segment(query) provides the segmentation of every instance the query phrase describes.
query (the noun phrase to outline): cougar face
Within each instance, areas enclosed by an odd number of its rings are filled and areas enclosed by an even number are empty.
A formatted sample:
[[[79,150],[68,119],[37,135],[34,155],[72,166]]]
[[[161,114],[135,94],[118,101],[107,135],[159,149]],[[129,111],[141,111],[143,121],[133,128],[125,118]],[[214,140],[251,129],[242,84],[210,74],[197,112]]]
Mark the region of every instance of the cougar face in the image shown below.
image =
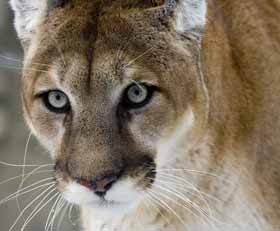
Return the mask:
[[[22,93],[24,116],[32,132],[50,153],[55,163],[55,173],[58,189],[67,201],[76,204],[81,208],[82,222],[86,231],[114,230],[119,231],[137,231],[158,230],[163,231],[256,230],[266,231],[279,230],[280,225],[279,148],[280,107],[279,100],[280,85],[279,80],[279,5],[277,1],[238,0],[234,1],[190,0],[55,0],[10,0],[15,13],[15,26],[25,51],[22,85]]]
[[[23,74],[23,104],[25,117],[32,131],[49,151],[56,162],[56,175],[59,189],[68,201],[82,205],[106,210],[134,206],[144,197],[147,190],[153,187],[157,170],[170,165],[171,159],[176,160],[176,152],[171,151],[181,142],[182,137],[188,135],[186,146],[191,146],[202,131],[206,110],[205,98],[198,64],[200,47],[200,40],[205,18],[205,1],[199,1],[194,7],[187,1],[182,5],[174,1],[127,4],[122,1],[99,1],[75,0],[58,4],[48,4],[44,1],[34,3],[11,1],[16,13],[16,26],[25,48],[25,70]],[[18,9],[20,4],[32,4],[35,12],[34,19],[26,17]],[[197,11],[196,23],[192,25],[190,20],[184,16],[183,7]]]

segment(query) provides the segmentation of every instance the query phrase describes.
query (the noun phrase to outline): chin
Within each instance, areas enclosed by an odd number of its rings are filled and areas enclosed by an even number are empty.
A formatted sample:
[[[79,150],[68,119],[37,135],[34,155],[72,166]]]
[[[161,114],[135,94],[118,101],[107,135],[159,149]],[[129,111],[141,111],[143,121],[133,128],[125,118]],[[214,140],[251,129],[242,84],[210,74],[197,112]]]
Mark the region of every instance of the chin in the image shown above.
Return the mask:
[[[102,197],[97,196],[96,194],[89,189],[73,181],[73,182],[64,183],[62,194],[63,198],[68,202],[72,204],[75,204],[81,207],[86,208],[101,215],[108,216],[119,216],[128,212],[137,207],[142,199],[144,194],[144,192],[140,190],[137,190],[135,184],[130,180],[124,180],[118,182],[112,186],[112,188]]]

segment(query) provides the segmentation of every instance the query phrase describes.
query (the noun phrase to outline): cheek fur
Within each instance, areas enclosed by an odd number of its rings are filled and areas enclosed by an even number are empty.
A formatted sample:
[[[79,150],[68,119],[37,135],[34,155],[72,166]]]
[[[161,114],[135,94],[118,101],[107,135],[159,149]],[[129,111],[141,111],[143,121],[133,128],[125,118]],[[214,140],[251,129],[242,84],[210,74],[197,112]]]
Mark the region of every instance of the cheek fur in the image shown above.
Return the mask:
[[[172,160],[176,159],[176,152],[178,156],[179,155],[180,155],[182,151],[186,152],[186,150],[191,149],[193,146],[194,141],[192,135],[192,131],[195,125],[195,117],[193,112],[191,108],[185,112],[185,113],[180,120],[170,136],[167,138],[161,140],[158,145],[157,150],[157,154],[158,153],[156,162],[159,167],[161,168],[172,163]],[[188,141],[186,143],[186,137]],[[178,150],[178,147],[180,147],[180,150]],[[172,153],[172,155],[169,154]]]
[[[141,113],[135,115],[129,125],[130,132],[133,136],[136,143],[140,144],[149,148],[154,149],[159,140],[162,139],[173,124],[175,114],[174,109],[165,99],[160,97],[156,97],[156,98],[151,105],[149,109]]]
[[[54,157],[55,159],[55,154],[60,146],[65,132],[65,128],[63,126],[62,122],[62,118],[53,118],[50,116],[46,116],[43,114],[36,114],[32,119],[28,120],[28,124],[29,126],[32,130],[33,134],[37,137],[40,142],[50,153],[53,159]]]

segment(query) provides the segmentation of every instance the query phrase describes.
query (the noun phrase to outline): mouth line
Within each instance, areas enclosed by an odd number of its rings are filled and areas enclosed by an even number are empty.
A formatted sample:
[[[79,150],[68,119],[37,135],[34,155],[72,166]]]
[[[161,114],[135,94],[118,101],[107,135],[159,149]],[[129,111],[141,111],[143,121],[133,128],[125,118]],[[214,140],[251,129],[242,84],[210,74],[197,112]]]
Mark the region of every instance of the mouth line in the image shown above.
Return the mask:
[[[105,208],[110,208],[116,206],[122,205],[126,203],[122,203],[120,202],[107,200],[103,197],[101,198],[100,199],[100,200],[95,202],[91,202],[90,205],[92,205],[96,207]]]

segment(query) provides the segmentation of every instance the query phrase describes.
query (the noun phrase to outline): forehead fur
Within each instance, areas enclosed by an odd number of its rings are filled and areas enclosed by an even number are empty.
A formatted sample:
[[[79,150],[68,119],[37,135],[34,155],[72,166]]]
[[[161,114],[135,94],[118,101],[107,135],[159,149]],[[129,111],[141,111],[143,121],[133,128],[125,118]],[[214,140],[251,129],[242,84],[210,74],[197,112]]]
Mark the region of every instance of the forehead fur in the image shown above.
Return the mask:
[[[164,0],[104,0],[102,1],[98,0],[93,1],[97,4],[107,5],[108,6],[112,6],[120,8],[139,8],[154,7],[165,4],[164,3]],[[74,2],[73,0],[48,0],[48,6],[50,6],[54,8],[59,7],[63,7]]]
[[[93,52],[93,50],[100,49],[112,50],[116,51],[120,49],[133,50],[135,55],[144,51],[152,46],[156,49],[157,46],[167,49],[165,36],[165,32],[172,33],[168,25],[169,22],[162,20],[158,17],[154,17],[155,11],[141,11],[133,9],[122,9],[116,8],[109,4],[99,4],[95,1],[77,0],[70,5],[63,8],[58,8],[51,11],[40,28],[37,33],[38,49],[36,49],[37,57],[44,58],[44,54],[51,58],[50,52],[53,52],[52,58],[56,56],[55,53],[62,53],[77,52],[86,55]]]
[[[164,0],[106,0],[102,2],[116,7],[129,8],[133,8],[133,7],[137,8],[141,8],[154,7],[159,6],[164,4]]]
[[[138,25],[143,27],[148,26],[156,28],[168,27],[169,30],[174,30],[180,33],[185,32],[189,33],[195,30],[204,28],[206,17],[206,0],[115,0],[41,0],[11,0],[11,5],[15,13],[15,26],[19,36],[22,41],[25,48],[27,48],[32,44],[32,40],[38,35],[38,31],[42,31],[42,27],[48,28],[49,35],[56,34],[58,28],[66,28],[65,38],[74,27],[77,33],[86,23],[92,25],[92,27],[88,26],[92,32],[95,32],[95,26],[100,17],[111,15],[119,16],[121,18],[125,16],[129,17],[135,22],[134,27]],[[135,13],[133,17],[131,13]],[[64,26],[67,25],[68,29]]]

